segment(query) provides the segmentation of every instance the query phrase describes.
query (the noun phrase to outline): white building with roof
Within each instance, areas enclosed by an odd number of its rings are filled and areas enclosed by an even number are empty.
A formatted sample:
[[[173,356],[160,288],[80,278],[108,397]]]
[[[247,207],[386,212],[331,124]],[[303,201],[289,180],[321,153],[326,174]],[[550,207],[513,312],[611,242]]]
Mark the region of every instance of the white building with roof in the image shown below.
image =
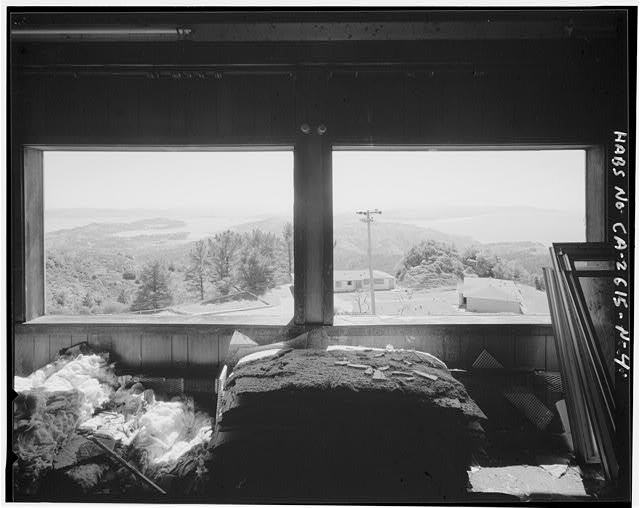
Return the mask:
[[[467,312],[488,313],[504,313],[523,314],[523,303],[521,295],[514,282],[510,280],[474,277],[465,277],[463,282],[458,286],[459,300],[460,308],[464,308]]]
[[[334,292],[353,292],[361,290],[369,290],[370,278],[368,270],[334,270]],[[373,270],[373,281],[375,290],[389,290],[395,288],[395,277],[385,272],[377,270]]]

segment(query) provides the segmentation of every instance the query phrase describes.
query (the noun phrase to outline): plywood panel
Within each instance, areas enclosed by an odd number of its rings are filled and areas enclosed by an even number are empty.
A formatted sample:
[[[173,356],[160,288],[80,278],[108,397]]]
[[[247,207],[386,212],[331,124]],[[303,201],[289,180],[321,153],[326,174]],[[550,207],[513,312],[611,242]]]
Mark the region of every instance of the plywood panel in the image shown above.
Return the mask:
[[[64,348],[68,348],[72,343],[72,337],[70,333],[68,334],[53,333],[49,335],[50,351],[50,362],[54,359],[59,351]]]
[[[460,367],[461,363],[461,342],[460,337],[455,334],[449,336],[444,338],[443,343],[443,355],[442,360],[446,363],[448,367],[456,368]]]
[[[211,368],[216,369],[219,362],[218,349],[218,343],[217,336],[208,334],[197,334],[193,335],[189,335],[188,358],[189,367],[206,368]]]
[[[292,76],[288,75],[279,75],[268,78],[272,85],[272,92],[270,96],[270,123],[271,125],[270,136],[276,139],[294,139],[298,127],[295,122],[295,102],[291,100],[294,96],[294,80]]]
[[[38,334],[34,336],[34,371],[44,366],[49,363],[50,355],[50,351],[49,334]]]
[[[171,347],[172,359],[174,366],[179,368],[186,367],[188,364],[189,338],[185,333],[180,335],[171,335]]]
[[[171,365],[172,361],[172,337],[168,334],[148,334],[144,333],[141,339],[141,362],[142,368],[149,368],[153,369],[157,367],[166,367]]]
[[[116,77],[109,80],[109,85],[113,98],[109,102],[108,116],[109,130],[112,135],[125,143],[139,135],[139,119],[138,115],[139,105],[139,84],[142,78],[120,78]]]
[[[558,357],[555,344],[555,340],[554,336],[546,336],[546,359],[545,366],[546,370],[551,371],[558,371],[560,370]]]
[[[187,81],[183,85],[186,91],[185,102],[185,113],[187,118],[186,131],[187,135],[197,142],[205,143],[209,140],[215,139],[218,131],[217,126],[217,113],[218,109],[217,100],[217,90],[216,83],[213,78],[201,78]]]
[[[170,108],[167,83],[164,79],[146,79],[141,81],[136,85],[139,87],[138,120],[140,136],[144,139],[151,143],[160,143],[168,138],[171,131],[170,120]]]
[[[89,333],[78,330],[73,329],[71,336],[71,345],[76,345],[82,343],[88,343],[88,334]]]
[[[14,340],[14,375],[21,376],[26,376],[35,370],[34,367],[34,335],[28,334],[16,334]]]
[[[88,343],[99,351],[103,351],[112,352],[112,336],[110,333],[100,332],[89,332],[88,337]]]
[[[444,357],[444,345],[443,341],[444,337],[441,331],[436,329],[436,330],[427,330],[424,335],[416,336],[418,347],[415,349],[429,353],[439,358]]]
[[[462,347],[462,355],[464,359],[464,364],[466,369],[471,369],[473,364],[484,349],[484,341],[483,332],[480,328],[474,331],[471,327],[466,329],[464,333],[461,337]]]
[[[124,332],[115,334],[112,337],[112,345],[114,356],[114,360],[118,361],[118,366],[124,368],[131,368],[135,369],[141,367],[141,333]]]
[[[512,368],[514,365],[514,338],[506,331],[500,330],[484,333],[484,348],[497,360],[506,368]]]
[[[518,368],[544,369],[546,361],[546,336],[532,336],[530,337],[519,337],[514,341],[515,357],[515,367]]]

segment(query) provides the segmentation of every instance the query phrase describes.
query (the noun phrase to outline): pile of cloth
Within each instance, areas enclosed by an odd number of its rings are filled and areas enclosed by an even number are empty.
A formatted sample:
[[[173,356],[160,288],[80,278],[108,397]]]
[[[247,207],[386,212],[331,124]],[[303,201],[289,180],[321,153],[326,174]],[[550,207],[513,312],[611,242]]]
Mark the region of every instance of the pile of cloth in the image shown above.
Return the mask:
[[[108,354],[94,352],[84,345],[67,350],[52,363],[24,378],[14,377],[14,388],[19,396],[14,400],[13,449],[18,458],[13,467],[14,479],[14,497],[18,500],[65,498],[75,495],[108,493],[112,499],[149,495],[149,484],[165,485],[155,490],[181,496],[196,484],[208,481],[208,472],[204,466],[212,433],[212,422],[208,413],[196,409],[193,399],[184,395],[174,397],[169,400],[157,400],[155,391],[146,388],[132,376],[116,376],[114,364],[110,364]],[[142,474],[137,476],[131,472],[131,467]],[[150,482],[141,481],[141,476],[146,476]]]
[[[443,363],[434,356],[419,351],[342,346],[295,348],[296,342],[309,343],[306,339],[254,352],[240,359],[227,379],[220,399],[210,467],[217,498],[226,502],[279,502],[380,503],[413,503],[462,499],[467,494],[469,469],[484,446],[483,413]]]

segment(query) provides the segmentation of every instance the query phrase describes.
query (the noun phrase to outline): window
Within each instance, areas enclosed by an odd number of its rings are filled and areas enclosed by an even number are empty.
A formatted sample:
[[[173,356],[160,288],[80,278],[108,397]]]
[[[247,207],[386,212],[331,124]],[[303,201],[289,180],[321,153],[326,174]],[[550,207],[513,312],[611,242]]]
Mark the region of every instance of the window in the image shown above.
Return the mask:
[[[43,163],[45,271],[45,314],[96,316],[117,319],[165,319],[286,324],[293,315],[293,187],[293,159],[291,151],[126,151],[46,151]]]
[[[417,321],[426,316],[463,316],[500,315],[518,319],[548,318],[549,313],[541,268],[549,263],[548,248],[552,242],[582,242],[586,240],[586,165],[585,150],[451,150],[433,151],[335,150],[333,154],[334,270],[361,270],[367,274],[356,293],[334,293],[336,323],[351,319],[363,307],[353,304],[356,299],[375,298],[375,305],[367,307],[367,312],[386,317],[414,317]],[[369,282],[369,229],[372,267],[377,276],[374,280],[375,291],[372,295]]]

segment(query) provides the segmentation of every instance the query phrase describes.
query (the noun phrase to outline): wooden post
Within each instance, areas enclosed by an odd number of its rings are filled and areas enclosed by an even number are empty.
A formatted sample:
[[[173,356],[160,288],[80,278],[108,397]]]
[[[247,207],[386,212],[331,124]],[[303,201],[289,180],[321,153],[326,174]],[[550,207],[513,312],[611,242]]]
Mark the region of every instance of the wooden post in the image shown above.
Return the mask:
[[[323,87],[325,79],[323,73],[316,71],[302,71],[297,74],[296,85],[296,141],[294,153],[294,261],[295,323],[299,325],[332,325],[333,317],[332,223],[331,202],[331,146],[324,118],[325,111]]]

